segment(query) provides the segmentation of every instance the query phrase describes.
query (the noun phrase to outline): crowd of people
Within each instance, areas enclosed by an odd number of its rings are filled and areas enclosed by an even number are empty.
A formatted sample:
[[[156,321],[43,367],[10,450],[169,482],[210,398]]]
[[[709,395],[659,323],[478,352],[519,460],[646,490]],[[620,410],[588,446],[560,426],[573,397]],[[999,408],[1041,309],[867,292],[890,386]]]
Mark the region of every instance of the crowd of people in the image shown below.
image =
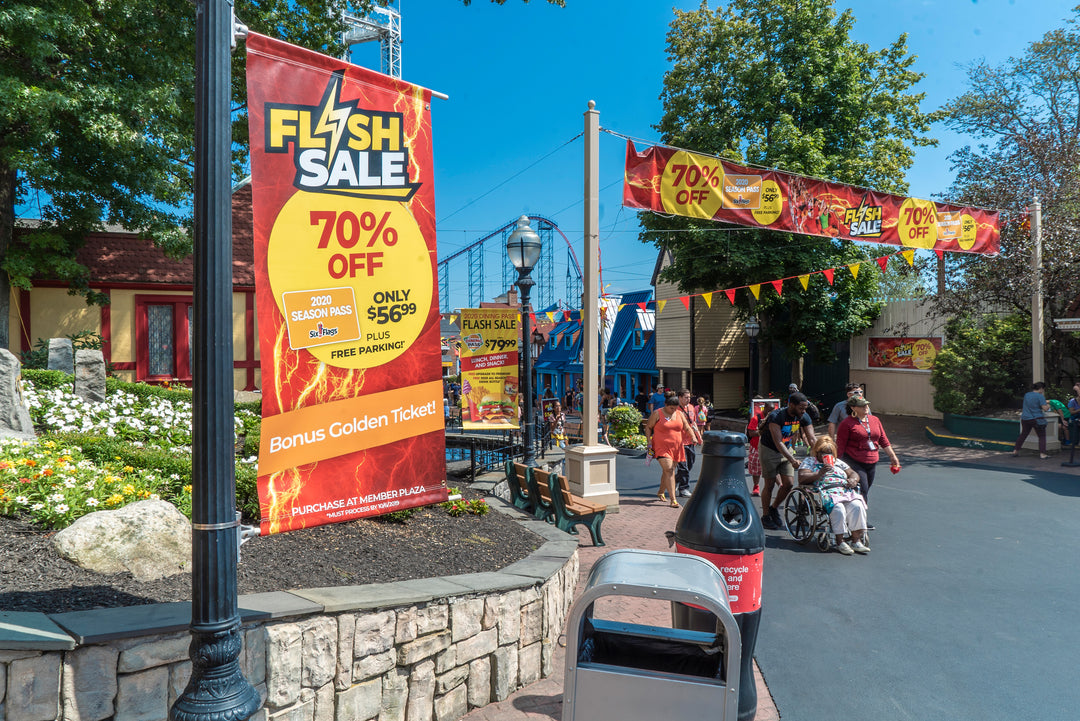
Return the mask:
[[[1066,402],[1046,398],[1047,388],[1045,382],[1036,382],[1024,396],[1021,403],[1020,434],[1015,443],[1012,455],[1017,457],[1031,430],[1035,431],[1038,442],[1040,458],[1047,459],[1046,430],[1048,424],[1046,412],[1058,416],[1058,437],[1062,445],[1071,445],[1077,441],[1072,436],[1072,423],[1080,418],[1080,383],[1073,384],[1073,396]]]

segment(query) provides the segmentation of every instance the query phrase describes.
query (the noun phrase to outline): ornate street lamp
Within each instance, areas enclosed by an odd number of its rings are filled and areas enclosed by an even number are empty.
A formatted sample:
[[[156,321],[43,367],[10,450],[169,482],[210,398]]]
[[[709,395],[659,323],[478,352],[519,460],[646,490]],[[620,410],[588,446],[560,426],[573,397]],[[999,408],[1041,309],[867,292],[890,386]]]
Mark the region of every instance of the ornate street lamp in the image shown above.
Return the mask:
[[[517,226],[507,240],[507,251],[509,258],[519,275],[516,285],[519,289],[522,313],[522,368],[524,379],[523,399],[525,411],[522,417],[522,429],[524,444],[524,463],[528,466],[535,466],[534,433],[534,421],[535,411],[533,405],[531,332],[529,325],[528,303],[531,289],[536,283],[529,276],[539,259],[542,245],[540,237],[530,226],[528,215],[522,215],[517,222]]]
[[[744,331],[750,340],[749,387],[749,398],[751,403],[757,392],[756,380],[758,343],[757,338],[760,332],[761,327],[756,317],[751,316],[744,325]]]

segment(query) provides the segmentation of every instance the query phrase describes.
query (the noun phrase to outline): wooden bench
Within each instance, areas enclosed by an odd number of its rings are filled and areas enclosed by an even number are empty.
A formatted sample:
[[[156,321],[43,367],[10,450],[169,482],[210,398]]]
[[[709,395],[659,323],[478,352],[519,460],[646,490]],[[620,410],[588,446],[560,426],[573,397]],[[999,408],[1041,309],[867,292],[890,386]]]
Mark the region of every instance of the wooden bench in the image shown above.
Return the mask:
[[[526,477],[527,485],[534,498],[534,509],[533,513],[535,518],[548,521],[554,516],[555,512],[547,479],[548,473],[539,468],[528,467]]]
[[[530,469],[538,487],[540,498],[550,503],[556,525],[559,529],[576,535],[575,525],[585,525],[589,530],[594,546],[605,546],[601,534],[601,524],[606,513],[606,506],[588,501],[571,493],[564,477],[554,473],[545,472],[538,469]]]
[[[524,465],[509,459],[506,463],[506,478],[513,505],[518,508],[530,514],[534,513],[536,496],[530,491],[527,478],[529,469]]]

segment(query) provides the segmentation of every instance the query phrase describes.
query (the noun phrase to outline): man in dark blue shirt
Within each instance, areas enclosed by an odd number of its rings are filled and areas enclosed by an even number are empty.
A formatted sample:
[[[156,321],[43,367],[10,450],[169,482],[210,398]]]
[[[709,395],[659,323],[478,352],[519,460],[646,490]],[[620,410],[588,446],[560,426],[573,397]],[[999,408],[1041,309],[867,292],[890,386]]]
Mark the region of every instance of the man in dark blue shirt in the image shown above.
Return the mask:
[[[799,463],[795,458],[792,448],[794,441],[800,433],[809,447],[813,445],[815,438],[812,421],[807,411],[809,404],[805,395],[799,392],[789,394],[787,407],[778,408],[767,416],[761,430],[759,452],[762,470],[763,487],[761,491],[762,513],[762,524],[766,529],[775,530],[783,526],[778,508],[791,490]],[[775,499],[772,498],[772,490],[778,481],[780,486]]]

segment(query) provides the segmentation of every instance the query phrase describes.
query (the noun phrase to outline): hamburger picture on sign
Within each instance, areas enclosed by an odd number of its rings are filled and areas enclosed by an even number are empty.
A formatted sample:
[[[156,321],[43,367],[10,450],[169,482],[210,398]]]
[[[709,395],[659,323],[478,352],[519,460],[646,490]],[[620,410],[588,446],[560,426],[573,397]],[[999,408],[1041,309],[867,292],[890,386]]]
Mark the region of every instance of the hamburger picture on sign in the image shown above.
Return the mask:
[[[459,319],[463,342],[461,357],[462,387],[461,400],[463,429],[519,428],[519,397],[518,350],[520,314],[516,309],[499,308],[461,309]]]

